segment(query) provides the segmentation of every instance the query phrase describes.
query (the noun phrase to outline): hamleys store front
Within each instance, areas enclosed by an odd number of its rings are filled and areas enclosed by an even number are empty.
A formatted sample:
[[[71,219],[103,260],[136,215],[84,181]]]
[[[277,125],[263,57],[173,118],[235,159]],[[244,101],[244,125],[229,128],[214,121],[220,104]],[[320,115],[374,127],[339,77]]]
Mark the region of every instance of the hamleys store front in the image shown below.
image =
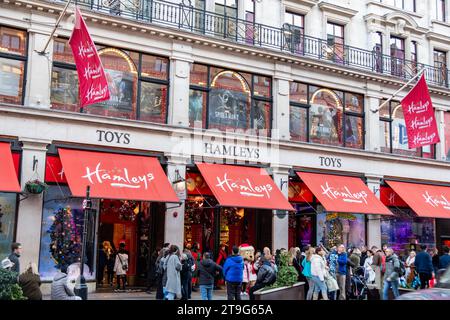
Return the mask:
[[[164,239],[164,225],[165,203],[176,203],[180,201],[176,195],[161,165],[159,157],[144,155],[121,154],[116,151],[91,151],[63,148],[50,148],[57,151],[46,155],[45,181],[50,185],[44,196],[41,232],[39,271],[43,281],[50,281],[58,268],[65,264],[69,265],[79,260],[82,240],[83,223],[88,223],[86,254],[86,276],[89,282],[97,281],[97,286],[109,286],[116,283],[111,270],[110,249],[117,250],[123,242],[129,254],[128,285],[145,286],[147,277],[148,259],[156,248],[162,246]],[[85,221],[82,205],[88,184],[90,188],[90,196],[94,199],[92,212]]]

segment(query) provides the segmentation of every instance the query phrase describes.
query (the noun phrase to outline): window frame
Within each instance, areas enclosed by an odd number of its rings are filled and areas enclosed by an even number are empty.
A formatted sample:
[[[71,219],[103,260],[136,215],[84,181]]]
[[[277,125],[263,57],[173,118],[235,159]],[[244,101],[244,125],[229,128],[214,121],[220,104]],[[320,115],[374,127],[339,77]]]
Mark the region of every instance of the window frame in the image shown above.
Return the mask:
[[[170,104],[170,59],[166,57],[149,53],[124,49],[122,48],[105,45],[96,45],[97,47],[100,46],[104,48],[113,48],[121,51],[128,56],[127,51],[130,51],[138,54],[138,62],[136,67],[137,71],[136,100],[136,119],[125,119],[127,120],[136,121],[140,121],[150,123],[167,124]],[[166,111],[165,118],[163,123],[143,120],[140,119],[141,107],[141,84],[144,83],[150,83],[162,85],[166,85],[167,89],[166,96]],[[142,75],[143,56],[145,55],[167,59],[167,68],[166,72],[167,76],[166,80],[145,76]],[[56,67],[69,70],[76,71],[76,66],[75,64],[53,60],[52,67],[52,72],[54,67]],[[81,106],[78,105],[79,110],[78,113],[86,114]],[[68,41],[67,38],[60,37],[55,39]],[[122,119],[124,118],[111,117],[117,119]],[[78,103],[79,105],[79,96],[78,98]]]
[[[24,63],[23,66],[24,67],[22,83],[22,90],[19,104],[11,104],[14,105],[24,105],[26,93],[27,73],[28,62],[29,40],[29,35],[27,30],[15,27],[16,26],[0,25],[0,28],[6,27],[4,28],[14,29],[18,31],[24,32],[26,38],[25,41],[24,55],[17,54],[8,52],[4,52],[0,50],[0,58],[11,60],[20,61]],[[6,103],[1,101],[0,101],[0,103]]]
[[[365,117],[366,117],[364,104],[365,105],[364,95],[359,93],[350,92],[342,90],[337,90],[343,92],[342,101],[342,121],[341,125],[343,129],[341,135],[342,143],[338,145],[328,144],[331,146],[335,146],[359,150],[365,150],[365,140],[366,130]],[[361,139],[362,144],[361,148],[356,148],[349,146],[346,140],[346,132],[345,128],[347,117],[354,117],[362,119],[362,134]],[[334,92],[337,89],[332,89],[328,87],[317,85],[309,84],[297,81],[291,81],[302,85],[306,85],[307,89],[307,103],[305,104],[300,102],[292,101],[290,97],[289,106],[307,109],[306,127],[307,129],[307,141],[300,141],[291,139],[292,141],[303,142],[318,144],[318,143],[311,142],[310,135],[311,124],[310,117],[310,112],[311,104],[310,100],[311,86],[332,91]],[[363,97],[362,101],[361,114],[355,111],[347,110],[346,103],[346,94],[359,95]]]
[[[446,15],[447,5],[446,0],[436,0],[436,14],[435,18],[437,21],[446,22],[447,22],[447,13]],[[441,14],[441,18],[439,14],[439,12]]]
[[[202,120],[202,130],[209,130],[209,123],[210,101],[209,97],[211,89],[211,68],[216,68],[221,69],[224,71],[229,71],[236,72],[244,78],[240,72],[249,74],[251,77],[251,83],[249,83],[250,88],[251,92],[250,97],[250,114],[248,115],[250,118],[250,127],[245,129],[246,134],[248,134],[248,131],[255,130],[260,130],[253,128],[254,122],[254,112],[255,102],[265,102],[271,105],[269,119],[270,128],[262,129],[267,131],[267,136],[268,138],[272,136],[273,120],[273,80],[271,76],[248,72],[240,71],[233,69],[214,65],[210,65],[202,63],[195,63],[195,62],[191,65],[199,65],[207,68],[207,82],[205,86],[202,86],[190,83],[189,90],[199,91],[206,94],[206,102],[205,119],[204,124]],[[270,86],[270,97],[266,97],[260,96],[254,94],[254,80],[256,76],[270,78],[271,81]],[[196,127],[188,126],[193,129]],[[260,135],[251,133],[251,135]]]

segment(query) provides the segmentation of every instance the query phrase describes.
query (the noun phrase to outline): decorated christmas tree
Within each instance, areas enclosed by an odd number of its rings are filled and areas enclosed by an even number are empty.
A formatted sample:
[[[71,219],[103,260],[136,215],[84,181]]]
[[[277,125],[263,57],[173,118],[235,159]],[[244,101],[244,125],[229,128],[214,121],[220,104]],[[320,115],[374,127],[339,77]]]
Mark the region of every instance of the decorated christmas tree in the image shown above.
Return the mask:
[[[51,241],[49,250],[55,263],[55,268],[59,269],[63,266],[68,266],[77,261],[80,256],[81,250],[81,228],[76,224],[70,207],[58,209],[54,216],[54,221],[48,231]]]

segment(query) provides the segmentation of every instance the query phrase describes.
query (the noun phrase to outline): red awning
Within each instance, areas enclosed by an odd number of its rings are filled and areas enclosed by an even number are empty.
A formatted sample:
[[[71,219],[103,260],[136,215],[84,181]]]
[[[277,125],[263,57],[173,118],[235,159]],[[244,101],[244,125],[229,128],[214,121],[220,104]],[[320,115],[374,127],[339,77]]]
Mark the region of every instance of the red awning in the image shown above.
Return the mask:
[[[326,211],[333,212],[359,213],[372,214],[392,215],[389,209],[381,203],[381,202],[369,189],[360,178],[354,177],[343,176],[313,173],[297,172],[298,175],[318,199],[324,207]]]
[[[409,206],[417,215],[421,217],[442,218],[446,218],[450,219],[450,187],[438,186],[403,182],[387,181],[386,182]]]
[[[158,160],[152,157],[138,156],[84,151],[63,149],[59,149],[59,153],[66,178],[73,196],[80,197],[85,197],[87,184],[91,186],[90,195],[94,198],[133,200],[165,202],[180,202],[174,191]]]
[[[18,180],[16,170],[13,159],[9,143],[0,143],[0,192],[21,192],[21,188]]]
[[[256,168],[230,165],[226,165],[203,163],[195,163],[220,205],[230,207],[253,208],[294,211],[293,208],[275,184],[264,168]]]

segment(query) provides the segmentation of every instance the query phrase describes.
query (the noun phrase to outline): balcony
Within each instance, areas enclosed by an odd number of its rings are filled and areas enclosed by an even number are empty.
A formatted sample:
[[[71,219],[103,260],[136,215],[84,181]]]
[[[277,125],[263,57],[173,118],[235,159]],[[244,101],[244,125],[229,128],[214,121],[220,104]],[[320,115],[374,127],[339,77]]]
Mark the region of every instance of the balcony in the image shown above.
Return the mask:
[[[194,8],[188,0],[184,0],[180,3],[175,3],[159,0],[74,0],[75,3],[87,9],[114,16],[119,16],[144,23],[155,24],[238,43],[287,53],[297,56],[301,56],[326,61],[334,64],[395,77],[407,81],[416,75],[418,71],[425,69],[425,76],[428,83],[441,87],[450,88],[449,81],[450,71],[444,67],[436,67],[411,61],[396,58],[376,52],[341,44],[331,43],[327,40],[305,36],[303,29],[287,24],[279,28],[269,26]],[[51,2],[62,2],[58,0]]]

